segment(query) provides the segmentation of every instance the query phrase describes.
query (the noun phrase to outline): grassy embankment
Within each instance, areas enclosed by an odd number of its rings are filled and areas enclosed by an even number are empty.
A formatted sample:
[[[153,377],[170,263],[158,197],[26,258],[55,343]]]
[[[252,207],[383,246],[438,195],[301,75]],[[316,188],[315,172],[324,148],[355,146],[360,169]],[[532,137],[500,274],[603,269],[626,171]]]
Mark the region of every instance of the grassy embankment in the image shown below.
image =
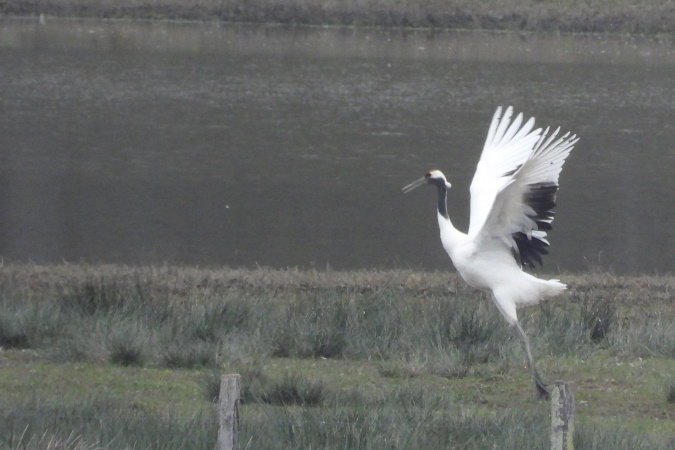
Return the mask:
[[[214,448],[216,436],[214,399],[219,373],[241,372],[244,386],[242,443],[253,448],[547,448],[549,404],[537,401],[519,343],[488,299],[471,290],[453,275],[392,271],[339,272],[120,267],[11,265],[0,268],[0,448]],[[542,377],[576,382],[577,448],[670,448],[675,431],[675,328],[674,277],[620,277],[600,273],[562,277],[571,287],[561,298],[521,311],[522,322],[532,339]]]
[[[675,31],[675,6],[671,0],[620,0],[616,1],[598,0],[495,0],[487,2],[478,2],[471,0],[406,0],[400,1],[380,0],[109,0],[87,1],[83,0],[8,0],[0,3],[0,15],[12,15],[35,16],[41,13],[49,16],[148,19],[213,20],[240,22],[327,25],[355,25],[479,29],[596,32],[666,33]]]

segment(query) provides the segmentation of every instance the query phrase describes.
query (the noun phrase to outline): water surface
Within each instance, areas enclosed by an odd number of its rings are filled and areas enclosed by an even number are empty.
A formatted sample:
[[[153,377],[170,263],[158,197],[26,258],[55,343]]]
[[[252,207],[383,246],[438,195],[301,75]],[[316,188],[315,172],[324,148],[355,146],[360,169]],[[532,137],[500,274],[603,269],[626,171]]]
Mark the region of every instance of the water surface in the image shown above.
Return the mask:
[[[442,169],[453,184],[449,200],[452,219],[462,229],[468,225],[468,187],[495,106],[511,104],[537,118],[539,125],[558,125],[582,137],[563,170],[551,250],[545,261],[546,272],[581,271],[595,265],[625,273],[672,272],[674,268],[675,128],[675,47],[669,40],[617,37],[270,27],[156,23],[105,23],[93,21],[55,21],[43,26],[27,21],[0,22],[0,256],[11,261],[153,264],[171,263],[210,266],[332,267],[339,269],[407,267],[446,270],[451,266],[438,240],[434,190],[419,190],[403,197],[399,188],[431,168]]]

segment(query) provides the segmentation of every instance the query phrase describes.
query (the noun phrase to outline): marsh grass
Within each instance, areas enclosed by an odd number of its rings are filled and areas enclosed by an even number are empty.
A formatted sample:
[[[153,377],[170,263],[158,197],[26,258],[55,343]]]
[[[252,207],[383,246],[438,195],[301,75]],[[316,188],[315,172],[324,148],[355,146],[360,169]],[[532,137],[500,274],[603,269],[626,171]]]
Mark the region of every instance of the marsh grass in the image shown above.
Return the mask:
[[[331,449],[354,448],[482,448],[500,442],[500,448],[520,449],[527,444],[536,448],[545,448],[547,420],[537,415],[505,412],[491,415],[475,415],[463,412],[442,397],[417,390],[401,389],[385,399],[378,399],[373,404],[347,405],[342,402],[333,402],[324,408],[306,405],[260,406],[258,414],[249,414],[242,421],[241,435],[244,442],[251,448],[279,449],[296,448],[322,448]],[[98,448],[114,449],[135,448],[214,448],[217,434],[215,415],[201,414],[185,417],[166,415],[158,417],[148,413],[141,408],[132,409],[110,402],[88,400],[77,405],[47,404],[32,400],[12,409],[0,411],[0,433],[7,448]],[[57,443],[69,443],[68,447],[57,447]]]
[[[4,348],[36,348],[63,360],[109,360],[122,365],[150,364],[174,368],[208,367],[264,357],[350,359],[354,360],[373,359],[392,362],[389,367],[416,373],[443,373],[458,375],[477,365],[507,363],[522,352],[513,331],[507,326],[487,297],[460,284],[454,275],[401,272],[327,273],[287,271],[212,271],[192,269],[58,266],[51,268],[18,266],[3,268],[2,308],[0,312],[0,341]],[[675,356],[675,320],[670,292],[672,279],[618,279],[614,284],[589,282],[578,276],[568,293],[534,307],[520,310],[520,315],[538,353],[577,354],[603,348],[634,356]]]
[[[0,317],[0,347],[12,349],[23,349],[30,348],[30,344],[27,333],[23,329],[22,319],[12,314],[8,314],[5,316]]]
[[[134,336],[122,331],[123,332],[113,334],[109,345],[110,357],[110,362],[124,366],[141,365],[143,361],[143,343],[136,339],[134,339]]]
[[[288,448],[325,448],[329,449],[352,448],[378,449],[383,448],[491,448],[496,445],[500,448],[516,449],[528,447],[545,448],[546,434],[538,432],[547,427],[545,421],[534,415],[507,413],[485,416],[462,414],[455,406],[429,395],[417,398],[418,403],[411,403],[408,396],[403,399],[396,397],[375,407],[347,408],[336,406],[325,408],[319,411],[310,408],[271,410],[267,422],[259,425],[251,442],[253,446],[265,442],[265,448],[275,449]]]
[[[304,448],[344,449],[349,448],[379,449],[434,448],[498,448],[503,449],[548,448],[548,419],[542,414],[503,411],[491,414],[475,414],[464,411],[441,397],[418,392],[401,392],[375,405],[348,406],[333,404],[323,408],[295,406],[261,406],[256,414],[249,414],[242,420],[241,431],[242,443],[249,448],[279,449]],[[86,449],[164,448],[169,449],[198,448],[215,448],[217,432],[215,414],[199,414],[187,417],[166,415],[158,417],[140,409],[130,409],[114,404],[94,400],[74,405],[48,405],[30,401],[11,411],[0,411],[0,433],[5,448]],[[611,432],[581,426],[575,434],[576,448],[585,449],[667,449],[666,445],[654,445],[646,436],[616,429]]]
[[[0,444],[5,448],[41,448],[64,449],[79,448],[83,449],[106,448],[162,448],[173,449],[196,448],[214,448],[217,434],[216,418],[209,415],[200,414],[189,417],[159,416],[108,401],[93,399],[81,401],[76,404],[46,403],[36,399],[31,399],[10,409],[4,408],[0,412]]]
[[[6,265],[0,269],[0,358],[10,358],[0,369],[9,372],[36,361],[47,375],[52,368],[105,367],[136,377],[141,370],[151,370],[136,381],[195,372],[194,388],[203,404],[199,413],[166,414],[171,409],[145,406],[146,400],[75,400],[68,396],[53,404],[12,400],[12,407],[0,413],[0,438],[12,448],[24,448],[28,443],[71,442],[73,446],[101,445],[107,448],[178,448],[186,442],[179,430],[197,429],[191,447],[212,446],[214,418],[201,409],[212,411],[222,373],[241,373],[244,410],[243,432],[255,448],[466,448],[546,446],[546,415],[526,403],[509,412],[515,399],[529,399],[529,381],[520,343],[487,297],[466,287],[454,274],[386,271],[209,270],[171,267],[59,266]],[[582,415],[611,414],[631,402],[646,412],[673,403],[672,385],[664,391],[664,381],[635,390],[646,379],[640,369],[647,364],[669,373],[675,350],[675,307],[672,296],[674,277],[617,277],[607,273],[564,277],[571,289],[560,297],[518,312],[546,373],[573,374],[591,395],[625,384],[624,397],[608,396],[602,404],[592,396],[593,411],[581,411]],[[580,448],[668,448],[636,429],[622,434],[597,425],[597,420],[578,425]],[[84,380],[60,388],[67,393]],[[611,369],[619,381],[602,377]],[[11,376],[2,382],[18,388]],[[176,422],[178,433],[164,430]],[[94,398],[108,389],[87,394]],[[74,411],[84,411],[89,420]]]
[[[271,386],[259,395],[262,402],[270,404],[288,406],[292,405],[309,406],[320,406],[323,402],[326,395],[326,391],[323,383],[319,380],[312,380],[296,374],[286,375],[281,381]]]
[[[671,382],[666,386],[665,390],[666,396],[666,401],[669,403],[675,403],[675,382]]]

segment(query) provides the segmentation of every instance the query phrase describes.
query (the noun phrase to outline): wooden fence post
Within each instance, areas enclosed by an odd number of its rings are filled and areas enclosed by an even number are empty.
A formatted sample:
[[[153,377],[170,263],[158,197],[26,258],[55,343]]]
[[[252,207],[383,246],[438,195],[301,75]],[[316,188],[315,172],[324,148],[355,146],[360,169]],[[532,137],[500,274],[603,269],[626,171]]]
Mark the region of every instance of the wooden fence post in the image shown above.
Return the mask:
[[[555,381],[551,401],[551,450],[574,450],[573,438],[574,432],[574,416],[575,412],[574,391],[574,383],[570,382]]]
[[[241,383],[239,374],[222,375],[221,378],[218,407],[219,429],[216,450],[233,450],[238,449],[239,443],[239,417],[240,389]]]

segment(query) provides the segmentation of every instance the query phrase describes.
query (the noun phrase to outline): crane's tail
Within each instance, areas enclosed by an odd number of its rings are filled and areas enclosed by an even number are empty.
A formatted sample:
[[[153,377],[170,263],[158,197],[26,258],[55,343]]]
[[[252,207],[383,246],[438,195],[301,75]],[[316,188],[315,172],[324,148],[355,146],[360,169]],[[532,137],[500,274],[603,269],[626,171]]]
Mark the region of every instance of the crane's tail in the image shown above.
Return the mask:
[[[509,324],[514,325],[517,321],[516,307],[538,304],[540,300],[557,295],[566,289],[566,285],[555,279],[547,280],[539,279],[525,272],[521,272],[523,277],[517,285],[511,284],[501,285],[493,290],[493,299],[498,308]]]
[[[555,279],[545,280],[539,279],[528,274],[527,275],[530,282],[519,286],[519,287],[511,292],[511,297],[517,305],[529,305],[538,304],[541,300],[558,295],[559,294],[566,289],[566,285]]]
[[[567,286],[556,279],[552,279],[548,280],[540,280],[540,295],[542,299],[555,296],[566,290]]]

